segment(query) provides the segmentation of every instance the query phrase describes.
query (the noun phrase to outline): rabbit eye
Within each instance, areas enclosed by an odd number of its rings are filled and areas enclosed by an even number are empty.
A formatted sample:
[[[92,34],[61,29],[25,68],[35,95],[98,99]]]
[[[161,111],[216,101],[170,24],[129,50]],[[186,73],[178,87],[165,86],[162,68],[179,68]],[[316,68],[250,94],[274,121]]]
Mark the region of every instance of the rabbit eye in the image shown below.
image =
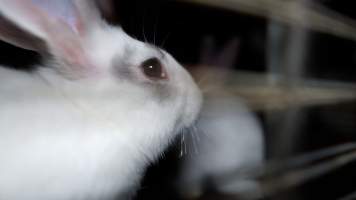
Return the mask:
[[[159,79],[159,80],[163,79],[167,79],[167,74],[162,65],[160,61],[156,58],[150,58],[142,63],[141,66],[143,72],[148,78],[156,80]]]

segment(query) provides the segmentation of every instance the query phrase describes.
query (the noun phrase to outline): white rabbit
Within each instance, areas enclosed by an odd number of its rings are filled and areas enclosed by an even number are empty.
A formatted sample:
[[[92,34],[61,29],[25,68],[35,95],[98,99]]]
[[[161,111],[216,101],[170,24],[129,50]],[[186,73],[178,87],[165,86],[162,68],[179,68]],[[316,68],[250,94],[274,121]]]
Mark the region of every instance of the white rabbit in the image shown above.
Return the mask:
[[[204,106],[202,108],[201,118],[198,120],[197,127],[200,131],[196,134],[200,134],[199,139],[195,142],[189,142],[190,147],[186,147],[192,149],[197,148],[197,152],[193,154],[185,156],[182,166],[179,188],[183,196],[197,196],[201,195],[205,187],[211,187],[219,192],[227,194],[252,195],[251,194],[260,196],[260,190],[257,181],[254,181],[248,171],[253,172],[254,168],[260,167],[263,163],[264,144],[261,126],[258,121],[241,99],[230,95],[217,96],[211,95],[206,97]]]
[[[208,37],[204,40],[200,65],[193,70],[193,75],[201,79],[200,86],[204,92],[205,100],[201,112],[201,116],[196,125],[197,132],[191,137],[185,137],[187,148],[197,153],[190,153],[184,157],[178,183],[178,189],[183,197],[198,197],[204,194],[205,190],[214,190],[221,193],[231,195],[237,195],[242,198],[249,197],[261,197],[263,193],[258,181],[254,180],[255,170],[264,164],[264,149],[265,143],[261,124],[241,98],[237,97],[232,91],[227,89],[231,87],[229,80],[234,80],[236,72],[232,70],[238,52],[239,42],[238,38],[234,38],[226,43],[221,49],[217,49],[213,38]]]
[[[37,51],[44,55],[45,65],[33,73],[22,72],[0,67],[0,200],[80,200],[124,198],[138,185],[141,176],[149,162],[154,161],[180,130],[191,125],[197,118],[202,100],[200,91],[189,74],[166,52],[148,44],[135,40],[124,33],[122,29],[108,25],[100,17],[94,1],[82,0],[45,1],[40,0],[0,0],[0,38],[20,47]]]

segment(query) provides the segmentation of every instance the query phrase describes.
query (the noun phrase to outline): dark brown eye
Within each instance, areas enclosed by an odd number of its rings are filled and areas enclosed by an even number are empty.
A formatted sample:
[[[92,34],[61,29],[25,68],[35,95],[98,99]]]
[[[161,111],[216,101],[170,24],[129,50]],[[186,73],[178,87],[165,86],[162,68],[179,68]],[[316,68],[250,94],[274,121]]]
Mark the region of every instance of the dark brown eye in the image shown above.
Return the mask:
[[[160,61],[156,58],[150,58],[142,63],[141,66],[142,69],[144,74],[149,78],[152,79],[167,79],[167,74],[162,65]]]

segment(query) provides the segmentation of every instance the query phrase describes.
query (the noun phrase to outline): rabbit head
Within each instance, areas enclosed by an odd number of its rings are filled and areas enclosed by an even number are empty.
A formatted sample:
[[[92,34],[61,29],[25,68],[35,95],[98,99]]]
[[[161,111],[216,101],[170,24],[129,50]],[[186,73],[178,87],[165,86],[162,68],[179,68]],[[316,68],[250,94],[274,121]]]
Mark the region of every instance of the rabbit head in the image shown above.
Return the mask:
[[[60,132],[63,127],[63,134],[70,134],[74,132],[78,135],[88,132],[104,137],[113,137],[119,141],[116,145],[120,150],[117,166],[125,173],[126,168],[142,168],[150,161],[154,160],[177,134],[182,129],[193,124],[198,115],[202,100],[200,91],[187,71],[169,54],[165,51],[152,45],[136,40],[129,36],[119,27],[115,27],[106,23],[101,17],[96,1],[78,0],[48,1],[44,0],[0,0],[0,38],[19,47],[36,51],[42,54],[44,59],[44,66],[38,68],[37,72],[54,90],[59,91],[74,105],[85,111],[87,120],[79,121],[80,125],[74,124],[74,131],[70,130],[72,125],[65,125],[55,130],[44,130],[45,133]],[[41,130],[29,129],[33,132]]]

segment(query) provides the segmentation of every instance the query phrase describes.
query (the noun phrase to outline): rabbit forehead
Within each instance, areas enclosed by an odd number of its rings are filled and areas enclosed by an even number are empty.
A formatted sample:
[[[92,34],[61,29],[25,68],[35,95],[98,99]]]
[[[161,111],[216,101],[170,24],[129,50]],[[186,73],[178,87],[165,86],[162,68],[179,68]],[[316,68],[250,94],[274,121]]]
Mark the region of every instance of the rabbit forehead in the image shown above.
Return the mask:
[[[128,35],[123,31],[121,27],[115,27],[104,24],[96,29],[95,29],[87,36],[83,42],[87,49],[88,53],[96,63],[102,67],[111,67],[113,60],[122,62],[127,64],[136,65],[151,57],[156,57],[160,58],[164,57],[164,53],[159,49],[151,45],[144,43],[133,38]]]
[[[106,74],[113,77],[115,79],[127,81],[149,90],[153,94],[159,98],[160,100],[169,99],[174,92],[174,84],[176,73],[173,68],[177,68],[179,66],[173,66],[166,58],[166,53],[162,50],[150,44],[139,41],[129,36],[120,28],[107,26],[103,29],[99,29],[93,32],[88,38],[88,52],[101,70]],[[159,59],[167,73],[168,71],[169,80],[159,81],[149,81],[144,75],[140,66],[144,61],[154,57]]]
[[[125,48],[128,44],[130,46],[134,46],[137,44],[130,44],[135,41],[130,37],[119,27],[114,27],[103,25],[103,26],[92,30],[84,39],[83,44],[88,53],[92,58],[94,60],[101,65],[109,65],[110,61],[115,55],[120,54],[125,54]]]

